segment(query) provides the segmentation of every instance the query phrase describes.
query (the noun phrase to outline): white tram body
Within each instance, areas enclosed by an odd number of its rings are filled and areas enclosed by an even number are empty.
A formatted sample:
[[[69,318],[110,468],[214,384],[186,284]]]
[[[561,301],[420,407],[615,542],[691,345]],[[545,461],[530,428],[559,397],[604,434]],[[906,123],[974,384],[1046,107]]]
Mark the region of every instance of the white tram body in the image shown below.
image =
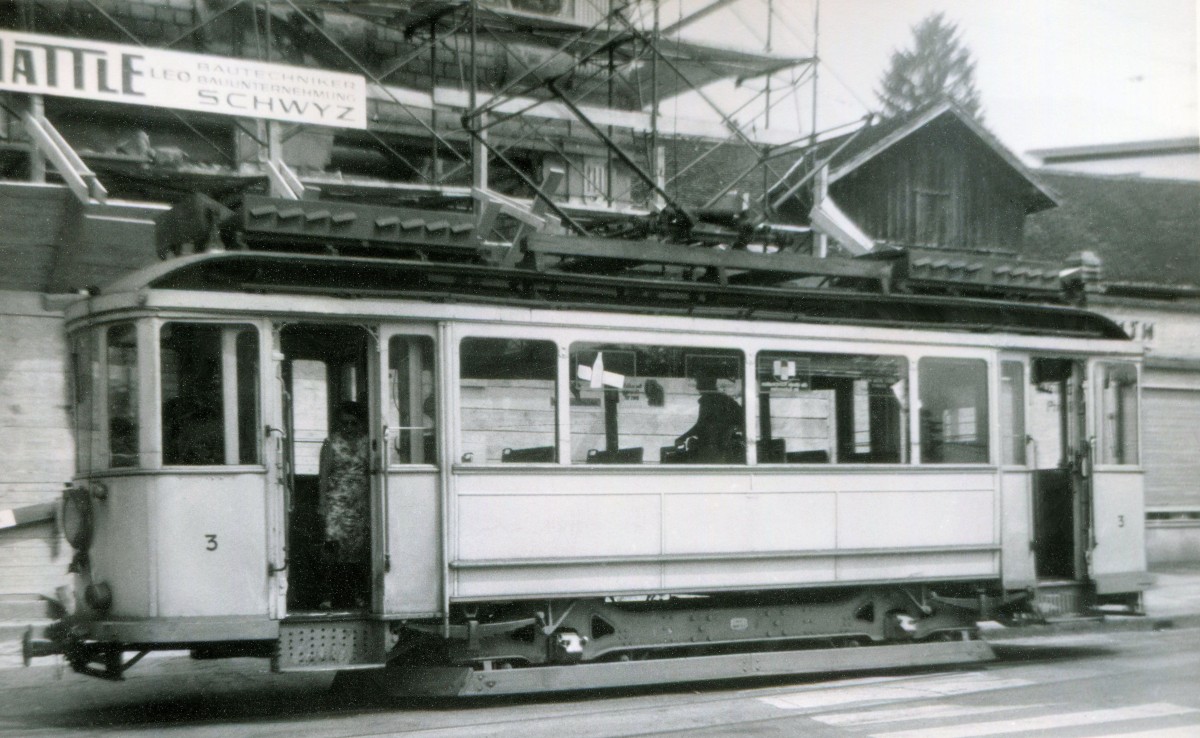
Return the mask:
[[[840,320],[626,310],[531,302],[324,290],[233,286],[218,278],[246,255],[230,252],[177,258],[132,276],[69,309],[80,468],[63,510],[69,539],[77,548],[78,599],[55,644],[80,671],[119,678],[123,653],[186,647],[201,655],[270,655],[279,669],[415,668],[411,663],[475,670],[712,654],[716,646],[777,649],[819,639],[821,643],[962,637],[977,619],[1031,616],[1037,587],[1067,583],[1074,596],[1138,607],[1146,583],[1137,420],[1140,350],[1097,316],[1061,309],[1090,330],[1057,331]],[[369,601],[350,611],[319,610],[312,513],[317,455],[334,404],[356,398],[370,408],[372,585]],[[673,463],[675,438],[697,419],[696,375],[707,372],[742,409],[739,456],[719,462]],[[254,269],[269,275],[278,264],[324,258],[257,254]]]

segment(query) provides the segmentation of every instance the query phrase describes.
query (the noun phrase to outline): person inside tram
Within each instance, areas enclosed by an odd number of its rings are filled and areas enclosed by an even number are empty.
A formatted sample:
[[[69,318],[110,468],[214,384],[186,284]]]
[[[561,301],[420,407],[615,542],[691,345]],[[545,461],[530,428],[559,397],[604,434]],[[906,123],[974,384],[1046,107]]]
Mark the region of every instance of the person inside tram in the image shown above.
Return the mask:
[[[319,606],[323,609],[364,608],[368,603],[370,568],[369,524],[370,516],[369,493],[369,444],[365,414],[359,402],[347,401],[339,405],[332,432],[320,451],[318,514],[322,523],[324,536],[323,556],[326,596]]]
[[[732,397],[717,389],[717,377],[710,372],[702,372],[696,376],[696,387],[699,392],[698,403],[698,418],[695,424],[676,439],[676,446],[685,450],[687,460],[693,463],[743,463],[745,456],[744,433],[744,414],[741,405]]]

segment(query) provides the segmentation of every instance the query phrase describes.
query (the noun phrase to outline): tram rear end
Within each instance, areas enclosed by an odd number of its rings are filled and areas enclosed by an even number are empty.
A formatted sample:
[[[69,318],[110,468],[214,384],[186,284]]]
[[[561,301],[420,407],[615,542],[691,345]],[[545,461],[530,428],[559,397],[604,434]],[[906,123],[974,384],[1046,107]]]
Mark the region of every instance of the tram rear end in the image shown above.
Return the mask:
[[[272,506],[266,465],[273,452],[262,433],[259,376],[264,350],[254,325],[151,318],[125,309],[114,319],[78,323],[70,337],[77,460],[77,475],[63,495],[62,519],[65,537],[75,551],[69,570],[75,574],[74,612],[49,631],[76,670],[116,679],[124,669],[121,652],[206,647],[218,642],[240,651],[268,654],[278,633],[271,572],[279,559],[269,559]]]

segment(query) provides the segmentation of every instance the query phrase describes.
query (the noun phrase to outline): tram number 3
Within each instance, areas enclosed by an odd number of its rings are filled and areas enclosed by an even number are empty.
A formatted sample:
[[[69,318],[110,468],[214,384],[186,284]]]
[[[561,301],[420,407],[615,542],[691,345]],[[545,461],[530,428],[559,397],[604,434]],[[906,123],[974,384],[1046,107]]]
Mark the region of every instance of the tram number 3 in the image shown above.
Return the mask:
[[[218,550],[218,542],[216,534],[205,534],[206,543],[205,550],[210,552]]]
[[[1118,527],[1122,528],[1125,527],[1125,516],[1123,515],[1118,515]]]

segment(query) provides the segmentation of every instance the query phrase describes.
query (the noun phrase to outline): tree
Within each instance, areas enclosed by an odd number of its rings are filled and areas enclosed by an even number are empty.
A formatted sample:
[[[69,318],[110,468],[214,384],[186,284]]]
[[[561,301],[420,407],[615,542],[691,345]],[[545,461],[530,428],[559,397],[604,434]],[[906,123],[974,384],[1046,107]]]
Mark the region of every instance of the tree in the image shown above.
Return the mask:
[[[980,96],[974,84],[975,63],[968,49],[962,45],[956,25],[946,20],[943,13],[938,12],[928,16],[913,28],[913,48],[892,52],[890,66],[881,79],[881,88],[877,94],[881,104],[883,117],[889,118],[906,113],[936,102],[948,99],[982,122],[983,114]]]

